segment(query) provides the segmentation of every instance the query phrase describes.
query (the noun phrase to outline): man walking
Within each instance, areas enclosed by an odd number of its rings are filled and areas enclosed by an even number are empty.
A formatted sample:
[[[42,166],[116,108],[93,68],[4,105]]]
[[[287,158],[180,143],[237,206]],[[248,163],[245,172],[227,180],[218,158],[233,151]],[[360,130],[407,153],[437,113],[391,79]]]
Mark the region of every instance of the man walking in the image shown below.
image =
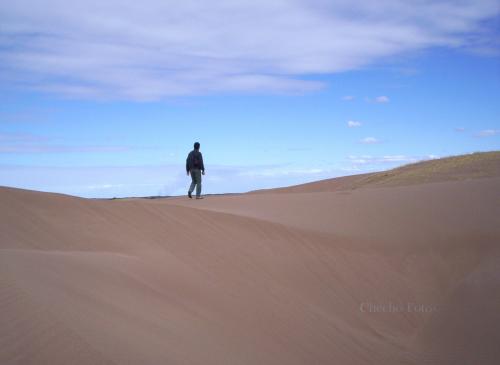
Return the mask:
[[[188,155],[186,162],[186,167],[187,175],[191,174],[192,182],[188,191],[188,197],[192,199],[192,193],[196,185],[196,199],[204,199],[201,196],[201,187],[202,173],[204,176],[205,171],[202,154],[199,152],[200,146],[200,142],[194,142],[194,149]]]

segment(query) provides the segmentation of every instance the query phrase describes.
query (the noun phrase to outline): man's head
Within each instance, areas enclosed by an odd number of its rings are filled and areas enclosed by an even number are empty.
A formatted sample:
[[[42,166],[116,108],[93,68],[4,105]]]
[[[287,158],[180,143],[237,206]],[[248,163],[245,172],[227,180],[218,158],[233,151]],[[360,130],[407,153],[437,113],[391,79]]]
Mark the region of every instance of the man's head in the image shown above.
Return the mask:
[[[200,146],[200,143],[199,142],[195,142],[194,144],[194,148],[195,150],[199,150]]]

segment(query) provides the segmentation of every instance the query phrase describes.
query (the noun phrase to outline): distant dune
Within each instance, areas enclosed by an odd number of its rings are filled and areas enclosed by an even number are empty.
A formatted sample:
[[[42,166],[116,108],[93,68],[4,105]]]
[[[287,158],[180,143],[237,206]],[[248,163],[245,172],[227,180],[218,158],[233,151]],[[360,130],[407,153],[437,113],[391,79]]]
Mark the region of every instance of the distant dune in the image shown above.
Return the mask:
[[[499,364],[500,354],[500,151],[426,161],[378,173],[350,176],[291,187],[230,196],[212,196],[198,202],[184,197],[162,199],[92,200],[0,186],[0,364],[423,364]]]
[[[461,180],[488,177],[496,177],[500,176],[500,151],[493,151],[491,152],[480,152],[466,155],[454,156],[438,159],[427,160],[402,166],[391,170],[379,172],[361,174],[323,180],[289,187],[258,190],[251,193],[263,193],[316,192],[333,191],[358,188],[362,187],[395,186],[409,185],[434,182],[456,180]]]

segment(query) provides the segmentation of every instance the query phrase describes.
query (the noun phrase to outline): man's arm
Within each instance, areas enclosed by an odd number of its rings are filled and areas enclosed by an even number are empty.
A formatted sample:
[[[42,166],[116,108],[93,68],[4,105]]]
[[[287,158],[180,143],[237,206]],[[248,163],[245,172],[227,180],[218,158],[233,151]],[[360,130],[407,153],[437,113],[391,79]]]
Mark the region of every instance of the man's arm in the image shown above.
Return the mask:
[[[205,169],[204,166],[203,157],[200,151],[201,168],[201,169],[204,174]]]
[[[186,162],[186,171],[189,175],[190,167],[190,162],[191,152],[190,152],[187,157]]]

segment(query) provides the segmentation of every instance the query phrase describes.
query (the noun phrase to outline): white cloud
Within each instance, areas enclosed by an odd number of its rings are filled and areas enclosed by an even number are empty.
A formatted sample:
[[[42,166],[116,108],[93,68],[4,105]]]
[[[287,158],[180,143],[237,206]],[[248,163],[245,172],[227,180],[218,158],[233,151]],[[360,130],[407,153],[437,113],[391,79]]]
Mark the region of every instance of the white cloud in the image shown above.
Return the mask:
[[[30,133],[0,133],[0,154],[17,153],[27,154],[50,153],[118,153],[136,150],[150,149],[153,147],[137,146],[113,145],[68,145],[55,143],[54,138]]]
[[[104,183],[102,184],[98,184],[85,186],[84,188],[91,190],[102,190],[116,188],[121,188],[127,185],[123,184],[114,184]]]
[[[491,36],[480,31],[483,21],[496,15],[499,9],[496,0],[427,0],[416,2],[391,0],[367,1],[283,0],[271,1],[257,0],[237,1],[224,0],[213,2],[194,0],[146,0],[139,2],[116,0],[98,1],[19,0],[0,2],[0,79],[3,85],[23,87],[44,92],[52,92],[68,97],[102,99],[155,100],[175,96],[229,92],[302,93],[325,88],[324,82],[307,79],[308,75],[328,74],[361,68],[383,59],[407,52],[430,47],[472,47],[485,44],[483,39]]]
[[[367,144],[376,144],[381,142],[380,140],[374,137],[366,137],[362,139],[361,138],[360,143]]]
[[[457,132],[464,132],[465,130],[465,128],[463,127],[456,127],[454,130]]]
[[[388,97],[386,96],[379,96],[374,99],[374,101],[377,103],[388,103],[390,101]]]
[[[44,142],[49,138],[30,133],[7,133],[3,132],[5,133],[0,133],[0,142],[2,142],[2,144],[11,143],[19,144],[20,143],[37,143]]]
[[[478,137],[487,137],[494,136],[500,134],[500,129],[488,129],[480,131],[475,135]]]
[[[345,95],[347,96],[343,96],[341,99],[341,100],[346,101],[351,101],[355,99],[355,97],[350,95]]]
[[[414,159],[405,155],[385,155],[380,158],[380,161],[385,162],[401,162],[414,161]]]
[[[129,151],[137,147],[121,146],[91,145],[79,146],[57,145],[35,144],[19,144],[17,145],[4,145],[0,146],[0,154],[7,153],[13,153],[17,154],[22,153],[30,154],[47,153],[107,153],[107,152],[111,153],[115,152],[117,153]]]
[[[404,155],[386,155],[382,156],[360,155],[348,155],[348,159],[351,163],[359,165],[374,164],[386,163],[395,162],[410,162],[417,161],[417,158]]]
[[[354,128],[359,127],[363,124],[361,122],[357,121],[348,121],[347,124],[349,128]]]

